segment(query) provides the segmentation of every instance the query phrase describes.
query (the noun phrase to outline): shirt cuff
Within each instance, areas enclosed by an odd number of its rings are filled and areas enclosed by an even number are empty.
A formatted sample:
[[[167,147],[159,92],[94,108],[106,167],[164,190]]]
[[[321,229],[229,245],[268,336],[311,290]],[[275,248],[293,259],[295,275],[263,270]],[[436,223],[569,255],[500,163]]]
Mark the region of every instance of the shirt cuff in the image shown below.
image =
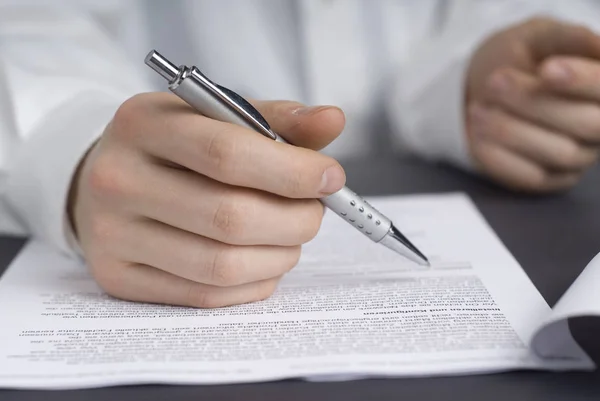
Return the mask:
[[[12,164],[9,173],[7,198],[10,205],[27,227],[29,233],[35,238],[41,239],[73,257],[82,255],[67,215],[67,205],[71,181],[82,158],[88,150],[101,135],[121,103],[125,100],[99,92],[85,92],[77,95],[50,112],[30,135]]]
[[[403,80],[396,80],[396,87],[388,104],[388,111],[394,134],[392,140],[394,147],[397,151],[413,153],[431,162],[446,162],[475,173],[475,166],[470,156],[465,130],[464,113],[465,80],[470,61],[470,52],[465,48],[443,63],[437,62],[435,66],[426,67],[414,77],[409,74],[402,74]]]

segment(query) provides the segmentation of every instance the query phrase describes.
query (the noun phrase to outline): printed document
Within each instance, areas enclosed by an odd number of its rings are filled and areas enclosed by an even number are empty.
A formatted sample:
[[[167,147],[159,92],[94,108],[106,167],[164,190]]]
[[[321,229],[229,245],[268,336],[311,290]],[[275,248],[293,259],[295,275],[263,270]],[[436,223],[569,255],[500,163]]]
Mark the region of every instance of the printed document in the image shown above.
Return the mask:
[[[321,231],[304,249],[298,266],[285,276],[273,296],[261,302],[216,309],[199,309],[128,302],[109,297],[97,286],[83,265],[59,255],[42,243],[29,242],[0,280],[0,387],[61,389],[149,383],[200,384],[253,382],[292,378],[315,380],[344,380],[361,378],[477,374],[519,369],[562,370],[588,370],[596,367],[571,336],[566,318],[583,314],[600,314],[600,260],[593,260],[552,311],[523,270],[483,218],[469,198],[462,194],[370,198],[431,260],[431,268],[421,268],[368,239],[331,212],[326,212]]]

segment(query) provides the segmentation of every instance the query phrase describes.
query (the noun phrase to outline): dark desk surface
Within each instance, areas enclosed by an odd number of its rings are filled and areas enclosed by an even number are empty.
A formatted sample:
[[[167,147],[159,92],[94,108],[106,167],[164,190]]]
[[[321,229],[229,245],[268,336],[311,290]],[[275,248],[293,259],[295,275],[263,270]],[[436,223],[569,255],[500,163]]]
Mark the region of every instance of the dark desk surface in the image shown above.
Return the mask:
[[[486,218],[523,267],[549,304],[553,305],[600,248],[600,168],[590,172],[579,186],[567,194],[541,197],[515,195],[485,182],[453,170],[409,161],[384,160],[373,163],[345,163],[349,185],[358,192],[371,195],[459,191],[467,192],[474,200]],[[336,383],[310,383],[294,380],[260,384],[225,386],[154,386],[109,388],[94,390],[57,392],[31,391],[0,391],[0,401],[53,400],[69,401],[74,400],[196,400],[287,400],[344,400],[438,400],[453,401],[484,400],[488,401],[525,400],[531,401],[580,400],[600,400],[600,373],[577,373],[561,374],[530,372],[511,373],[454,378],[366,380]],[[600,324],[595,319],[579,319],[571,323],[574,335],[599,364],[600,362]],[[24,242],[0,237],[0,272],[4,268]]]

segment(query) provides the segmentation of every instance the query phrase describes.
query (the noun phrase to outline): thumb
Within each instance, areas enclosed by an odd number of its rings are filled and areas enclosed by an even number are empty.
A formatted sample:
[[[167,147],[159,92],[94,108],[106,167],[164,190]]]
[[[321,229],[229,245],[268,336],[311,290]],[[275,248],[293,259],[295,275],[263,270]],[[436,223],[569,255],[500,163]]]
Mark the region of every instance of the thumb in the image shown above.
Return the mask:
[[[523,25],[525,40],[529,45],[536,59],[541,61],[548,57],[555,55],[574,55],[587,57],[596,59],[600,59],[600,37],[590,29],[584,26],[567,23],[548,18],[536,18]]]
[[[289,142],[297,146],[315,150],[320,150],[337,138],[343,130],[345,122],[345,116],[340,108],[333,106],[319,106],[307,107],[298,102],[288,101],[253,101],[252,104],[265,118],[273,131],[279,134]]]

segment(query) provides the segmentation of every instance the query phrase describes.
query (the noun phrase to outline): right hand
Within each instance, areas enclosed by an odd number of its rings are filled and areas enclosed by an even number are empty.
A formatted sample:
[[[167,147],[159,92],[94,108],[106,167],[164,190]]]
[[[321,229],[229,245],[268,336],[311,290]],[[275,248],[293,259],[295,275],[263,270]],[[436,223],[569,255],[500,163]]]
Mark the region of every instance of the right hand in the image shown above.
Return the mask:
[[[324,147],[338,136],[344,125],[344,114],[336,107],[303,108],[300,103],[279,101],[254,103],[274,130],[299,147],[276,142],[248,129],[210,119],[199,114],[175,95],[162,93],[136,95],[122,105],[100,139],[82,162],[72,184],[70,214],[84,256],[96,281],[110,295],[127,300],[201,307],[218,307],[261,300],[272,294],[280,278],[298,262],[301,245],[313,238],[319,230],[324,208],[317,199],[337,191],[345,185],[345,173],[336,160],[315,151]]]

